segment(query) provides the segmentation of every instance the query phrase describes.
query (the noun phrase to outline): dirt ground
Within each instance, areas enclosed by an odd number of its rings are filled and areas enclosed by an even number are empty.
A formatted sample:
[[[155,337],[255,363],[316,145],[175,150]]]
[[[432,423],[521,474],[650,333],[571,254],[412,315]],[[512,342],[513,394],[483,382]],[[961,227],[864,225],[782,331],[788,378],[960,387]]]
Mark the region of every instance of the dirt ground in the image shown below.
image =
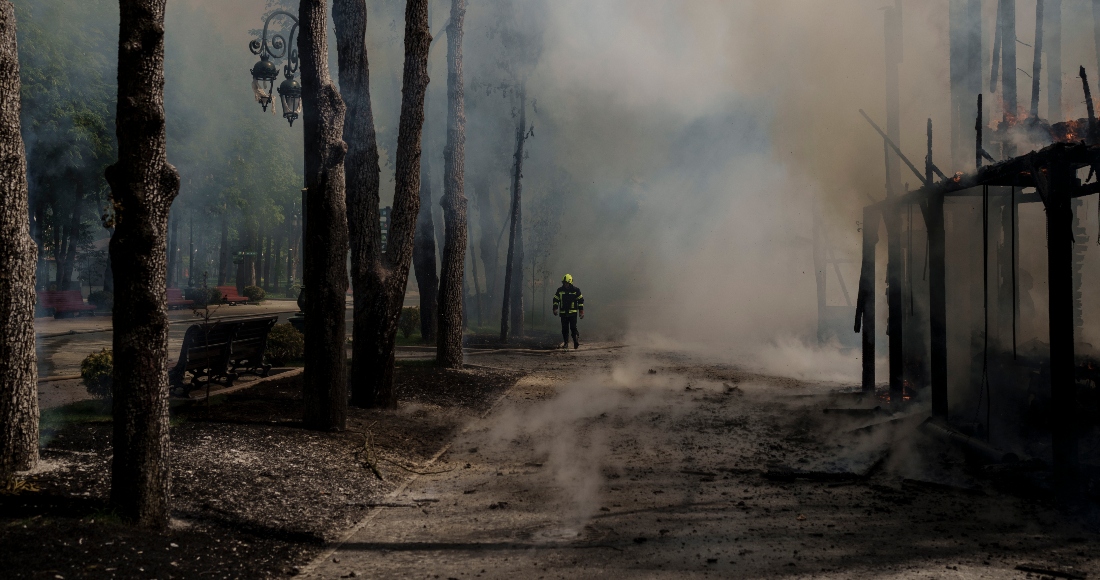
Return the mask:
[[[484,413],[519,376],[516,372],[487,369],[446,371],[414,363],[399,366],[396,380],[401,407],[395,411],[350,410],[347,432],[319,434],[300,427],[300,376],[269,380],[252,388],[213,399],[210,404],[174,402],[172,417],[172,526],[160,535],[127,528],[107,511],[111,429],[108,410],[98,401],[83,401],[55,411],[44,418],[41,467],[23,479],[23,487],[0,495],[0,576],[7,578],[271,578],[290,573],[294,565],[306,561],[336,534],[358,522],[374,503],[417,471],[417,465],[433,457],[463,425]]]
[[[0,568],[19,578],[131,577],[224,578],[679,578],[683,577],[879,579],[1095,577],[1100,571],[1096,502],[1061,503],[1040,471],[974,467],[955,448],[923,435],[920,408],[892,415],[878,399],[852,396],[850,386],[755,374],[733,363],[594,342],[577,351],[524,349],[470,356],[477,368],[450,374],[410,360],[400,368],[402,406],[396,412],[354,411],[346,434],[320,434],[298,429],[295,380],[278,380],[176,413],[173,430],[173,529],[164,534],[145,534],[123,527],[105,512],[109,425],[90,420],[58,430],[46,447],[47,469],[26,481],[40,490],[0,496]]]

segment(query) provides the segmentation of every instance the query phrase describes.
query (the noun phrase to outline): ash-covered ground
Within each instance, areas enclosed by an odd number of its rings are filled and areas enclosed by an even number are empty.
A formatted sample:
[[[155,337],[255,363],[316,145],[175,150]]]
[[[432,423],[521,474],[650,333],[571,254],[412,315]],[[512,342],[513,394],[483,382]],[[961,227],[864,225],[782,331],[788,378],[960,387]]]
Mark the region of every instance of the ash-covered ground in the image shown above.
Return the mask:
[[[397,411],[353,411],[347,433],[313,433],[299,428],[295,379],[277,379],[176,413],[173,428],[173,529],[155,535],[123,527],[106,510],[110,425],[90,417],[56,431],[44,450],[45,469],[25,480],[32,488],[0,496],[0,567],[15,578],[300,578],[669,578],[692,577],[773,578],[1001,578],[1083,577],[1100,573],[1094,500],[1065,505],[1054,500],[1040,471],[981,468],[968,463],[958,449],[923,434],[919,405],[894,415],[879,397],[857,398],[844,383],[774,376],[709,357],[596,342],[577,351],[522,349],[470,357],[478,366],[462,372],[441,371],[416,361],[399,366],[401,405]]]
[[[1100,572],[1091,503],[1066,506],[1051,499],[1040,475],[1001,472],[971,466],[957,449],[925,436],[918,426],[925,415],[918,406],[894,416],[876,396],[866,399],[842,393],[850,386],[760,375],[735,366],[673,354],[628,348],[561,353],[539,357],[485,357],[484,363],[522,368],[528,373],[490,415],[474,423],[438,461],[444,472],[417,477],[343,542],[301,571],[311,577],[434,578],[671,578],[694,577],[779,578],[1038,578],[1055,573],[1083,576]]]

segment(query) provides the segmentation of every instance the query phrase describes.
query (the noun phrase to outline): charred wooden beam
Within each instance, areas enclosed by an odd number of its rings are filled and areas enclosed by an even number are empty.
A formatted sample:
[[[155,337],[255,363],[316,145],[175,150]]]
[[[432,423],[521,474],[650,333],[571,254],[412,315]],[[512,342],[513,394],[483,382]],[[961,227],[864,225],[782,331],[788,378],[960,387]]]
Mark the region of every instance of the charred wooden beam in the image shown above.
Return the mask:
[[[925,178],[912,162],[902,153],[900,149],[874,121],[860,108],[860,113],[882,137],[884,141],[918,178],[922,184],[926,184]]]
[[[876,271],[875,249],[877,244],[880,213],[877,208],[869,206],[864,209],[864,220],[862,225],[863,245],[861,272],[858,291],[854,330],[862,333],[862,388],[864,392],[875,392],[875,357],[876,353],[875,336],[876,329],[875,312],[876,293],[875,288]]]
[[[1041,71],[1041,58],[1043,50],[1043,30],[1044,8],[1044,0],[1037,0],[1036,5],[1036,18],[1035,39],[1033,47],[1033,63],[1032,88],[1030,114],[1031,118],[1038,118],[1039,114],[1040,81]]]
[[[1065,163],[1055,163],[1049,169],[1049,184],[1046,196],[1048,284],[1049,292],[1049,330],[1051,401],[1052,451],[1055,473],[1065,479],[1076,471],[1078,458],[1078,445],[1076,424],[1073,314],[1073,249],[1072,216],[1069,192],[1079,186],[1073,167]]]
[[[922,207],[927,228],[928,242],[930,333],[930,358],[932,411],[935,417],[946,419],[948,414],[947,375],[946,285],[946,250],[944,220],[944,195],[931,195]]]

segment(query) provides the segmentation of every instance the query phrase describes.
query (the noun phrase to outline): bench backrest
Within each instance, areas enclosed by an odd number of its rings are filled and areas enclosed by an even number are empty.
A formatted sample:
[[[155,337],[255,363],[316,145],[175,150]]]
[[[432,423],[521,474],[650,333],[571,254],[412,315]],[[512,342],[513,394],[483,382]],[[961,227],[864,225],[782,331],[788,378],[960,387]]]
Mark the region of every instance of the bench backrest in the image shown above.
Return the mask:
[[[260,359],[266,350],[266,343],[269,333],[278,320],[275,316],[238,320],[240,326],[233,340],[232,351],[234,360],[245,359]]]
[[[79,290],[68,290],[64,291],[37,291],[38,303],[42,308],[62,308],[83,307],[87,306]]]
[[[184,298],[182,289],[176,288],[167,288],[167,300],[183,300]]]
[[[224,369],[228,362],[232,349],[231,345],[240,326],[238,322],[220,322],[209,325],[201,324],[193,325],[186,331],[179,361],[177,367],[183,366],[182,370],[190,371],[211,368]]]
[[[227,299],[234,300],[244,299],[245,298],[238,294],[236,287],[232,286],[218,286],[217,289],[221,293],[222,297]]]

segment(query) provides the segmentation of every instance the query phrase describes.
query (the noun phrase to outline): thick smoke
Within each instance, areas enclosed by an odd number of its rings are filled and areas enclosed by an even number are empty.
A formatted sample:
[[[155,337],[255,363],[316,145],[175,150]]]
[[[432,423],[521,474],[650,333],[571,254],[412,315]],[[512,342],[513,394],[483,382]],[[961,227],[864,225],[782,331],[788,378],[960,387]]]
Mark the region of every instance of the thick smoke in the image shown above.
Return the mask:
[[[817,320],[812,252],[812,223],[817,215],[840,258],[858,259],[863,204],[884,198],[883,144],[857,113],[860,108],[884,125],[885,115],[883,10],[893,1],[763,2],[608,0],[595,3],[572,0],[471,0],[467,17],[465,55],[468,106],[466,187],[481,288],[498,291],[507,239],[500,236],[508,203],[516,114],[513,96],[518,69],[527,80],[528,121],[535,131],[527,144],[524,178],[526,226],[551,209],[561,223],[536,268],[551,290],[562,273],[571,272],[586,295],[588,315],[581,328],[587,334],[660,338],[676,344],[710,343],[757,359],[762,343],[789,353],[792,343],[812,342]],[[196,63],[215,83],[203,114],[210,129],[186,134],[216,141],[221,115],[253,114],[246,73],[255,58],[244,48],[262,13],[276,3],[254,0],[214,4],[192,0],[176,4],[169,16],[170,63]],[[919,166],[925,153],[925,121],[934,120],[934,160],[946,173],[969,170],[949,160],[949,1],[904,2],[904,57],[901,67],[901,147]],[[390,153],[396,140],[403,49],[403,2],[387,1],[368,5],[372,100],[383,154],[383,204],[393,198]],[[1063,107],[1068,118],[1085,116],[1076,66],[1097,69],[1090,8],[1081,2],[1063,4]],[[1021,266],[1034,281],[1027,295],[1037,307],[1036,319],[1022,326],[1042,340],[1045,323],[1045,251],[1042,219],[1028,205],[1021,212]],[[440,194],[446,90],[445,43],[433,47],[424,152],[431,162],[436,200]],[[999,94],[990,94],[988,79],[996,1],[983,1],[983,89],[992,120],[1001,116]],[[1017,2],[1018,66],[1030,72],[1035,2]],[[450,3],[440,0],[431,3],[433,35],[441,35]],[[858,268],[852,263],[841,267],[849,297],[854,300]],[[194,75],[169,77],[169,96],[195,84]],[[497,251],[497,264],[486,264],[479,243],[484,236]],[[831,271],[828,304],[846,304]],[[1030,78],[1018,74],[1020,103],[1029,102]],[[499,295],[485,303],[487,324],[499,310]],[[881,250],[877,295],[884,293],[885,252]],[[547,311],[541,285],[533,296],[537,312]],[[1089,303],[1086,283],[1086,329],[1097,327]],[[1085,276],[1094,280],[1098,263],[1088,255]],[[270,131],[290,132],[269,116]],[[878,300],[880,324],[885,319],[885,300]],[[1047,110],[1044,80],[1039,110]],[[901,178],[916,188],[916,175]],[[335,75],[334,41],[329,61]],[[1084,222],[1090,236],[1097,226]]]

